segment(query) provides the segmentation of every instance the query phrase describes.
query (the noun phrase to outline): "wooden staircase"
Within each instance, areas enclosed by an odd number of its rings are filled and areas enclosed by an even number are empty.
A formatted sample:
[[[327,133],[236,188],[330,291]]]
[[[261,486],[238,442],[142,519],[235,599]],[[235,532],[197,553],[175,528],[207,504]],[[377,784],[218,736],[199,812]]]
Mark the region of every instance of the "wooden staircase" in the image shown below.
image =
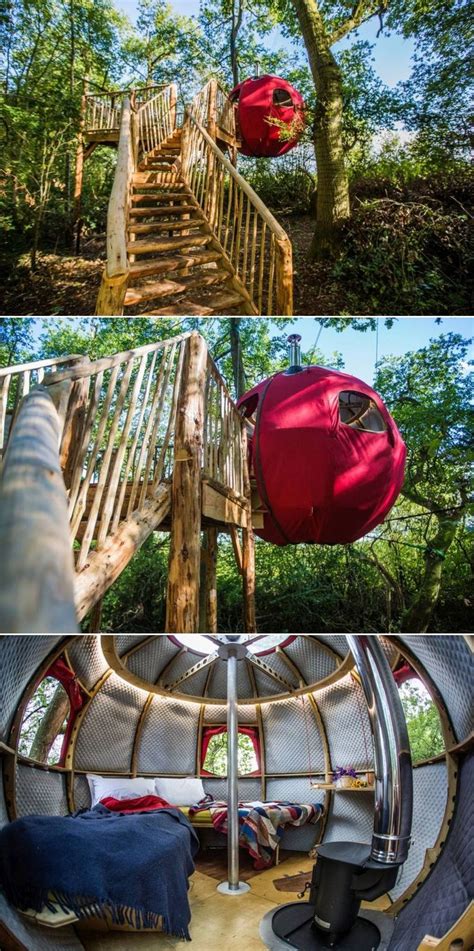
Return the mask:
[[[224,152],[228,149],[235,160],[239,143],[236,129],[234,105],[213,79],[197,95],[182,117],[177,114],[177,87],[172,83],[140,104],[135,96],[124,97],[120,120],[117,167],[108,210],[107,237],[107,262],[96,306],[98,315],[194,315],[292,315],[292,252],[289,237]],[[99,121],[93,106],[93,120],[96,125],[112,122],[117,136],[117,108],[115,99],[111,108],[101,107]],[[95,135],[107,133],[101,128]]]
[[[180,161],[182,129],[176,129],[161,145],[143,158],[132,178],[130,198],[127,252],[129,260],[129,282],[124,301],[127,314],[152,316],[180,314],[193,315],[208,315],[224,313],[237,314],[246,313],[244,296],[231,286],[232,274],[223,252],[218,246],[206,217],[180,173]]]

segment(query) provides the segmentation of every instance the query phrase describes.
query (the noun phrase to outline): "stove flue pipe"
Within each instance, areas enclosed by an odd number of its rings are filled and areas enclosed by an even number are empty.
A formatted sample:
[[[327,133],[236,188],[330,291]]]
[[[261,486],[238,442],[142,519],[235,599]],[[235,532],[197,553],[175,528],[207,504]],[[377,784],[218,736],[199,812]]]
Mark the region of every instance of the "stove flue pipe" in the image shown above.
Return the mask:
[[[365,635],[347,635],[347,640],[355,661],[367,702],[374,745],[375,771],[375,812],[371,851],[371,859],[386,865],[400,865],[406,860],[410,844],[413,801],[412,764],[406,722],[396,683],[389,665],[377,637]]]

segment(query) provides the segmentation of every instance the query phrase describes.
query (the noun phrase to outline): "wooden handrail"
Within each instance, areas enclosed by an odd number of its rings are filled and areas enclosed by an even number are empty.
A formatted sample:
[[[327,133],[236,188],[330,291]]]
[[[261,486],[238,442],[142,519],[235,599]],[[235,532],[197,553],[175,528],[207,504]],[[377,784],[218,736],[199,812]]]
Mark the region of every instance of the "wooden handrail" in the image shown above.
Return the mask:
[[[225,254],[231,262],[237,284],[247,300],[249,313],[287,316],[292,314],[292,252],[291,243],[286,233],[260,198],[220,150],[209,133],[197,119],[191,108],[186,114],[183,130],[183,176],[204,212]]]
[[[5,456],[0,485],[0,534],[4,555],[0,577],[0,630],[4,633],[77,633],[74,605],[73,562],[69,539],[67,498],[59,461],[58,449],[62,427],[62,421],[51,396],[44,387],[37,387],[23,399]],[[59,393],[61,400],[68,394]]]
[[[122,313],[128,278],[127,230],[128,224],[129,201],[131,186],[138,159],[138,132],[136,115],[132,108],[130,98],[126,97],[123,102],[121,117],[116,170],[108,207],[107,222],[107,261],[96,305],[96,313],[102,315],[114,315]]]
[[[32,361],[19,365],[15,365],[0,369],[0,457],[4,454],[8,441],[9,435],[19,410],[22,398],[26,396],[35,385],[40,384],[43,380],[46,370],[55,368],[59,366],[80,363],[84,358],[80,355],[68,355],[63,357]]]

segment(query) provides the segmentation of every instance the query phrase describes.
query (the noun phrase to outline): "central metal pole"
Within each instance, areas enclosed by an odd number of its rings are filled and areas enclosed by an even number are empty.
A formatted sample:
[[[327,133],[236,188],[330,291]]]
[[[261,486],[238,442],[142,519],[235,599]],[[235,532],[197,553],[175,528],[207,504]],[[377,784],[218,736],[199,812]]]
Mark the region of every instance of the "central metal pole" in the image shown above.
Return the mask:
[[[239,802],[238,785],[238,708],[237,685],[237,672],[238,658],[245,655],[245,649],[240,645],[227,644],[219,649],[219,655],[227,660],[227,769],[228,849],[228,881],[220,884],[217,890],[225,894],[241,894],[249,890],[250,886],[246,883],[239,881],[239,821],[238,806]]]
[[[238,805],[238,723],[237,700],[237,653],[235,649],[229,648],[227,666],[227,739],[228,801],[228,838],[229,842],[228,857],[228,877],[229,889],[233,891],[239,889],[239,828]]]

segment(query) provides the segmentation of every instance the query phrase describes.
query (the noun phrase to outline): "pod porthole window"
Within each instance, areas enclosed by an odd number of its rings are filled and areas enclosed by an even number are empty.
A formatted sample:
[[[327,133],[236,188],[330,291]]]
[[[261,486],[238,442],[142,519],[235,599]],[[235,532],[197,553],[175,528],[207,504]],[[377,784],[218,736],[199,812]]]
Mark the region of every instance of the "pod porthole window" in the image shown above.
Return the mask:
[[[273,104],[282,107],[293,107],[293,101],[290,94],[286,89],[280,88],[276,88],[273,92]]]
[[[219,777],[226,777],[228,772],[227,765],[227,744],[228,736],[226,726],[215,728],[209,728],[203,732],[202,749],[202,771],[204,775]],[[252,728],[239,729],[238,738],[238,775],[243,776],[257,775],[260,771],[260,760],[258,736],[257,730]]]
[[[369,397],[355,391],[341,391],[339,394],[339,415],[342,423],[349,426],[354,429],[377,433],[386,431],[387,427],[381,413],[373,400]]]
[[[19,733],[18,752],[22,755],[48,765],[56,765],[60,762],[63,740],[71,711],[69,698],[63,686],[55,677],[47,676],[38,684],[25,709]]]

